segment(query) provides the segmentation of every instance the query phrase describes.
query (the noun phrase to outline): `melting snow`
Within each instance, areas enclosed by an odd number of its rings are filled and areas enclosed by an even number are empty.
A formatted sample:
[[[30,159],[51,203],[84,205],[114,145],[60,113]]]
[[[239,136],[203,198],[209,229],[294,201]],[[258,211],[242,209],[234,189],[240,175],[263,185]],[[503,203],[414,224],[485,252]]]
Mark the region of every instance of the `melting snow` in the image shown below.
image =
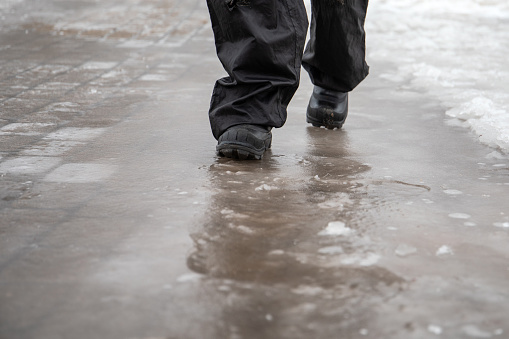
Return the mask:
[[[447,0],[408,0],[404,1],[380,0],[370,4],[371,19],[366,21],[369,57],[380,62],[389,62],[399,65],[397,70],[389,72],[384,78],[397,83],[409,93],[423,93],[432,100],[437,100],[441,103],[444,113],[460,122],[459,125],[472,129],[478,136],[480,141],[491,146],[509,150],[509,84],[507,80],[509,73],[507,63],[508,45],[500,42],[509,40],[509,1]]]

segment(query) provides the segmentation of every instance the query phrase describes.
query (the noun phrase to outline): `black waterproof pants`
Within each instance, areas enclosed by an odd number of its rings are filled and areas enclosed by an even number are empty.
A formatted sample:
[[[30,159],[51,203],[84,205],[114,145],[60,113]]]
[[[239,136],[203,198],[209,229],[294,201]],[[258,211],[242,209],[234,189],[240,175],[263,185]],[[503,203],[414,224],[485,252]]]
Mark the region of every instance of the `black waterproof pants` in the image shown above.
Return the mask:
[[[337,91],[347,92],[356,87],[368,74],[368,67],[365,61],[365,40],[364,23],[369,0],[312,0],[312,15],[310,40],[303,55],[308,23],[305,6],[302,0],[207,0],[218,56],[229,76],[218,80],[213,91],[209,115],[212,131],[216,139],[229,127],[240,124],[252,124],[276,127],[281,127],[286,121],[288,105],[299,85],[301,64],[308,72],[314,85]]]

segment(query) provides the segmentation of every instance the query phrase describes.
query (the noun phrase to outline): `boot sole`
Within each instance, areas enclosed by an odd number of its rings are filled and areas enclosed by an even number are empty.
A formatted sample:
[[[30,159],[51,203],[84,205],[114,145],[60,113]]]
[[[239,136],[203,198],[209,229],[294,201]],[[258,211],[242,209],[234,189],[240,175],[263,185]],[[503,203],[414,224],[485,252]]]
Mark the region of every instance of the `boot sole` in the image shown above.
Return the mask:
[[[343,122],[335,121],[331,118],[331,119],[326,118],[321,120],[315,119],[311,117],[307,116],[306,119],[307,123],[309,123],[313,125],[311,126],[318,127],[324,127],[328,129],[332,130],[336,128],[341,129],[344,123],[344,120]]]
[[[217,146],[216,150],[219,155],[223,157],[236,159],[239,160],[261,160],[266,149],[270,148],[270,144],[266,148],[261,150],[257,150],[253,149],[250,145],[235,143],[224,143]]]

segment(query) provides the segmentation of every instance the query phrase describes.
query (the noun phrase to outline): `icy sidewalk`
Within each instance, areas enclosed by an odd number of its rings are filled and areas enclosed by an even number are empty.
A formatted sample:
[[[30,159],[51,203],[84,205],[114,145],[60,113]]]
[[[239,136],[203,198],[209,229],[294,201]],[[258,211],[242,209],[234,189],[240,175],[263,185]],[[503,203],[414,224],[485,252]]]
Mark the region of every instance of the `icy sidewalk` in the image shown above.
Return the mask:
[[[206,114],[213,82],[224,74],[216,58],[204,1],[96,1],[64,2],[46,0],[38,2],[13,1],[1,8],[3,20],[0,77],[0,337],[11,338],[269,338],[504,338],[507,334],[508,294],[509,160],[502,153],[482,145],[468,130],[448,123],[442,100],[405,78],[399,84],[400,66],[387,61],[403,59],[400,50],[383,46],[384,24],[387,13],[375,3],[370,14],[372,43],[371,76],[351,95],[351,112],[344,130],[334,132],[305,125],[305,111],[311,88],[306,76],[290,108],[288,125],[274,132],[273,150],[260,162],[238,162],[216,157]]]

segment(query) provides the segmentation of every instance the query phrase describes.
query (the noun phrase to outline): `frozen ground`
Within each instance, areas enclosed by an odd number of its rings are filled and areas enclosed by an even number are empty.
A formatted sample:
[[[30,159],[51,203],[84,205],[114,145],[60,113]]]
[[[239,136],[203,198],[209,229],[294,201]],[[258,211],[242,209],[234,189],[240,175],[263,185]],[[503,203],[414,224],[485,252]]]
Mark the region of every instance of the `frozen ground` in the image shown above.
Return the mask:
[[[309,128],[305,123],[305,111],[311,88],[306,76],[290,108],[288,124],[274,132],[273,148],[261,162],[237,162],[216,157],[206,114],[214,81],[224,74],[216,58],[204,0],[21,1],[1,2],[0,43],[0,338],[262,339],[357,338],[425,339],[506,338],[509,332],[509,246],[509,158],[498,143],[508,132],[483,133],[483,142],[444,113],[466,113],[470,107],[494,107],[493,111],[471,110],[480,116],[468,122],[475,128],[485,119],[504,119],[499,113],[506,109],[504,76],[509,68],[504,63],[507,5],[500,2],[461,2],[373,1],[368,22],[371,75],[351,96],[351,114],[343,131]],[[475,48],[477,44],[493,45],[491,51]],[[463,56],[461,64],[446,56]]]

